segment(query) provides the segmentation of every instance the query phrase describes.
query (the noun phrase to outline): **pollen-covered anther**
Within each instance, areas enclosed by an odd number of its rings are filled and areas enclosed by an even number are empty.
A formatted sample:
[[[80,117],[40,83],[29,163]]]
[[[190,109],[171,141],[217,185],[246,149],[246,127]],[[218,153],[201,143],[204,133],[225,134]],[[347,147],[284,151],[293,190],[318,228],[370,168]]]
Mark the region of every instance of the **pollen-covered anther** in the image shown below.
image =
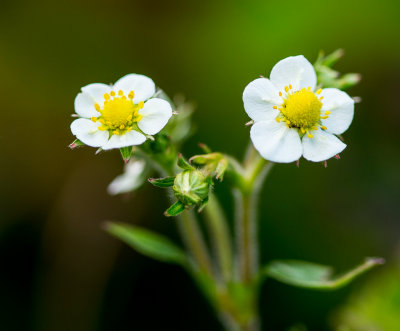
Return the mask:
[[[294,92],[288,93],[286,97],[284,98],[284,102],[279,110],[280,110],[287,123],[290,127],[303,128],[309,129],[316,125],[320,119],[322,104],[314,92],[312,92],[310,88],[302,88],[301,90]],[[289,87],[286,86],[285,89],[289,91]]]
[[[137,112],[144,107],[144,102],[142,101],[137,104],[133,103],[134,91],[129,92],[128,99],[120,89],[118,92],[114,91],[104,94],[104,104],[102,109],[98,103],[95,104],[95,108],[101,115],[98,117],[93,117],[90,119],[94,122],[99,122],[103,125],[99,126],[99,130],[108,131],[112,134],[121,135],[131,130],[133,125],[142,119],[142,115]]]

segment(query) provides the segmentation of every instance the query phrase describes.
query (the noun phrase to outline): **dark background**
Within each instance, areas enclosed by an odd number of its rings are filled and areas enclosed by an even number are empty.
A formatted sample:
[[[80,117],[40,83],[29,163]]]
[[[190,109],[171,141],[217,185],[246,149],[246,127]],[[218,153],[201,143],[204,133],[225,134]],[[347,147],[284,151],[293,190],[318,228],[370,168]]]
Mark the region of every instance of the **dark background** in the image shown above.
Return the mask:
[[[69,129],[74,99],[81,86],[94,82],[112,82],[130,72],[148,75],[170,95],[182,92],[199,106],[194,116],[197,132],[184,146],[186,156],[198,153],[197,142],[202,141],[213,148],[241,157],[249,139],[249,129],[243,125],[248,119],[243,109],[241,98],[244,87],[259,75],[268,75],[273,65],[286,56],[303,54],[313,63],[320,48],[328,52],[344,47],[347,54],[337,67],[343,72],[361,72],[364,81],[349,92],[364,101],[356,106],[354,122],[345,136],[348,145],[340,160],[328,161],[328,168],[302,161],[299,169],[293,164],[276,166],[262,193],[261,228],[262,259],[264,263],[272,258],[295,258],[333,265],[340,271],[359,263],[366,256],[384,256],[391,265],[399,238],[400,155],[399,150],[400,4],[397,0],[364,1],[162,1],[2,1],[0,14],[0,146],[1,150],[0,175],[1,194],[0,243],[0,330],[76,331],[107,330],[220,330],[220,326],[189,277],[178,267],[162,264],[142,256],[112,238],[101,229],[103,220],[119,220],[138,224],[177,238],[174,222],[161,216],[167,204],[162,191],[146,185],[141,192],[128,198],[107,196],[107,184],[124,168],[119,153],[114,151],[95,156],[92,148],[71,151],[66,147],[73,139]],[[260,307],[266,330],[283,330],[301,321],[312,330],[328,330],[331,313],[344,302],[351,291],[368,279],[367,274],[347,288],[334,292],[312,292],[267,281],[263,289]],[[215,193],[227,192],[225,183]],[[230,199],[224,198],[227,209],[232,208]]]

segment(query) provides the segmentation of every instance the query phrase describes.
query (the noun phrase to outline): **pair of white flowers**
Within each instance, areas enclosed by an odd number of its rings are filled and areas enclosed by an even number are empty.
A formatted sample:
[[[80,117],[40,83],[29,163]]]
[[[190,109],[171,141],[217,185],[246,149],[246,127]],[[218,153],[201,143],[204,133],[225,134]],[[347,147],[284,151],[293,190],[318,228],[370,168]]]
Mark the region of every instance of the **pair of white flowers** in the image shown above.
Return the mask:
[[[318,89],[315,68],[302,56],[284,58],[274,66],[269,79],[263,78],[256,79],[245,88],[243,95],[244,108],[254,123],[251,129],[250,136],[255,147],[264,158],[271,161],[285,163],[296,161],[302,156],[308,160],[317,162],[326,160],[343,151],[346,145],[336,137],[346,131],[352,121],[354,112],[354,101],[344,92],[334,88]],[[130,74],[123,77],[112,86],[97,83],[85,86],[75,99],[75,111],[80,117],[71,124],[71,132],[84,144],[94,147],[100,147],[105,150],[143,144],[146,138],[159,132],[167,123],[172,115],[172,106],[165,100],[155,97],[156,89],[154,82],[144,75]]]

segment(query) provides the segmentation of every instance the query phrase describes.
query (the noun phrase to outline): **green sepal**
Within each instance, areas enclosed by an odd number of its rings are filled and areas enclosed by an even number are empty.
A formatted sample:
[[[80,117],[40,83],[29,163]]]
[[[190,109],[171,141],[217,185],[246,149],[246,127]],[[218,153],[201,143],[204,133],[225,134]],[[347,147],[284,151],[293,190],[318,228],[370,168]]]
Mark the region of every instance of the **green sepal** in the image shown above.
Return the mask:
[[[332,290],[340,288],[346,285],[358,276],[376,266],[384,263],[383,258],[367,258],[364,263],[363,263],[351,270],[338,276],[332,276],[333,267],[316,264],[304,261],[288,260],[281,260],[273,261],[266,266],[261,271],[263,275],[274,279],[286,284],[299,287],[318,290]]]
[[[95,153],[95,155],[96,155],[100,154],[103,150],[101,147],[97,149]]]
[[[206,144],[202,143],[199,143],[198,145],[202,150],[203,152],[207,154],[212,153],[211,147],[210,149]]]
[[[165,188],[173,186],[174,184],[175,177],[165,177],[163,178],[149,178],[148,181],[153,185],[157,187]]]
[[[142,254],[157,260],[165,262],[178,264],[186,266],[188,261],[186,255],[182,250],[166,237],[145,229],[135,226],[122,223],[112,222],[107,222],[104,227],[107,232],[121,240]]]
[[[126,164],[130,159],[132,154],[132,152],[133,146],[127,146],[129,147],[124,147],[120,148],[120,152],[123,159]]]
[[[318,65],[322,65],[328,67],[332,67],[337,61],[343,57],[344,53],[343,49],[338,49],[333,52],[327,55],[325,55],[325,52],[321,50],[319,53],[315,64]]]
[[[205,207],[207,204],[209,200],[209,196],[207,196],[201,203],[200,207],[198,209],[199,214]]]
[[[216,168],[215,171],[215,175],[216,179],[220,180],[221,182],[223,179],[223,177],[227,168],[228,168],[229,163],[227,159],[226,158],[222,158],[218,163]]]
[[[70,149],[76,149],[74,148],[85,146],[85,144],[78,139],[75,139],[69,146]]]
[[[180,153],[178,156],[177,166],[178,165],[181,169],[186,170],[195,170],[195,168],[188,163]]]
[[[167,209],[164,213],[165,216],[170,217],[172,216],[176,216],[183,212],[185,208],[185,206],[182,202],[178,201],[175,203]]]

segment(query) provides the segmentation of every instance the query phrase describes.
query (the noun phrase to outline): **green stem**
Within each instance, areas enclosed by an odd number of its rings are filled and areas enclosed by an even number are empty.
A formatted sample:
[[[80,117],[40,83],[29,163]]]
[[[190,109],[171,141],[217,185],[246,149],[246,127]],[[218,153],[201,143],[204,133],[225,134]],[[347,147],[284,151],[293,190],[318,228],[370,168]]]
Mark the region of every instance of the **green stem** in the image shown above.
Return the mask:
[[[205,273],[209,276],[212,276],[213,272],[212,264],[210,256],[208,251],[202,234],[200,229],[198,225],[198,221],[192,210],[187,210],[178,216],[178,222],[177,222],[180,232],[182,238],[186,246],[193,258],[197,266]]]
[[[245,162],[244,175],[244,185],[234,190],[235,204],[235,216],[238,262],[238,273],[240,280],[246,283],[250,283],[258,271],[259,265],[258,257],[257,216],[257,207],[259,195],[264,180],[274,164],[261,158],[254,148],[250,147],[252,150],[248,151]]]
[[[232,246],[231,238],[227,220],[215,194],[210,194],[209,202],[208,203],[204,210],[207,224],[210,234],[213,246],[217,256],[217,261],[222,278],[225,282],[231,280],[232,278],[233,265]]]
[[[193,259],[196,266],[203,272],[209,276],[213,274],[212,262],[202,233],[198,225],[198,220],[193,211],[188,209],[178,216],[177,224],[182,240]],[[147,157],[148,161],[152,162],[159,173],[163,176],[174,176],[175,174],[174,167],[170,164],[166,165]]]

